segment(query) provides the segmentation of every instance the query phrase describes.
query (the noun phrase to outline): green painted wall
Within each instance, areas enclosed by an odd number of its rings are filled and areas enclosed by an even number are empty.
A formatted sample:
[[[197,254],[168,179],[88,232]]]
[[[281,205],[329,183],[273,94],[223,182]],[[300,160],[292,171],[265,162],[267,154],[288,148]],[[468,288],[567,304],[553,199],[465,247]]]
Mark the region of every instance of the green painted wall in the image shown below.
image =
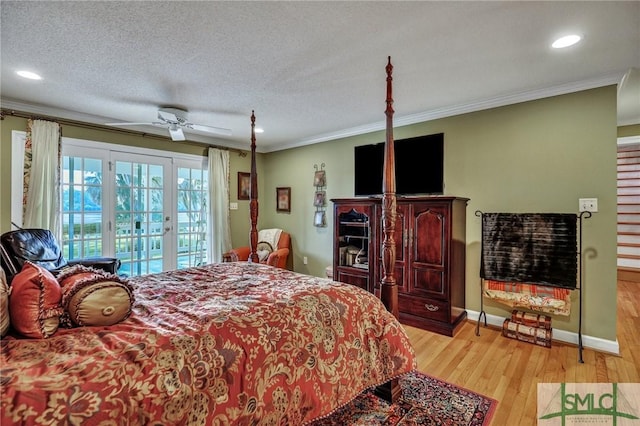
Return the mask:
[[[584,276],[584,334],[610,340],[616,340],[616,87],[612,86],[431,121],[395,129],[394,139],[441,132],[445,133],[445,194],[471,198],[467,210],[467,232],[466,293],[467,309],[480,311],[479,267],[481,221],[473,212],[578,212],[578,197],[599,198],[599,212],[584,222],[584,249],[594,256],[585,261]],[[384,141],[384,132],[369,134],[268,154],[265,159],[266,179],[266,196],[261,196],[261,219],[290,231],[293,237],[295,270],[322,277],[332,261],[332,203],[327,206],[328,228],[313,227],[314,164],[325,163],[328,198],[353,197],[353,146]],[[275,213],[275,190],[276,186],[290,186],[292,190],[292,214]],[[554,317],[554,328],[577,331],[578,292],[574,292],[574,309],[570,318]],[[488,313],[508,317],[511,311],[488,301],[485,306]],[[308,265],[303,265],[303,256],[308,257]]]
[[[601,88],[406,126],[394,130],[395,139],[440,132],[445,134],[445,193],[470,198],[467,213],[467,309],[480,311],[479,270],[480,246],[480,219],[473,214],[477,210],[488,212],[577,212],[579,197],[599,198],[599,212],[584,222],[583,247],[590,255],[584,266],[584,334],[616,341],[616,137],[638,134],[637,125],[616,129],[616,87]],[[327,228],[313,227],[315,188],[313,184],[314,165],[326,164],[328,199],[353,196],[353,146],[385,140],[383,131],[258,156],[260,214],[259,227],[281,227],[292,234],[294,270],[324,277],[326,266],[331,265],[333,229],[332,202],[327,205]],[[65,126],[62,133],[66,136],[174,150],[183,144],[120,135]],[[25,130],[25,120],[9,117],[2,122],[0,149],[0,198],[9,200],[10,178],[10,129]],[[247,244],[249,230],[248,201],[238,201],[239,209],[230,212],[234,246]],[[249,171],[250,157],[231,152],[231,202],[237,202],[237,171]],[[276,213],[276,187],[292,187],[291,213]],[[569,320],[554,316],[554,328],[577,332],[577,292],[574,292],[574,310]],[[8,231],[10,207],[3,201],[0,210],[0,231]],[[489,314],[508,316],[510,311],[487,301],[485,308]],[[189,146],[190,153],[204,153],[204,148]],[[303,257],[308,257],[308,265],[303,264]]]

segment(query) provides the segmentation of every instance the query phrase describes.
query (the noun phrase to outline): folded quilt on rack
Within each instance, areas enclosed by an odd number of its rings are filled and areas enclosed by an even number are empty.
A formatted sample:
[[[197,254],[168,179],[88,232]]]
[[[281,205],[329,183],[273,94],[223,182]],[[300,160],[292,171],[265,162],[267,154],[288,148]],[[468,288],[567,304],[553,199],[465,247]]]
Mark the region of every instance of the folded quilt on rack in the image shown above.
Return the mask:
[[[570,297],[571,291],[563,288],[516,282],[507,282],[491,280],[483,280],[483,294],[487,297],[503,304],[513,307],[526,308],[534,311],[567,316],[570,314],[571,302]]]

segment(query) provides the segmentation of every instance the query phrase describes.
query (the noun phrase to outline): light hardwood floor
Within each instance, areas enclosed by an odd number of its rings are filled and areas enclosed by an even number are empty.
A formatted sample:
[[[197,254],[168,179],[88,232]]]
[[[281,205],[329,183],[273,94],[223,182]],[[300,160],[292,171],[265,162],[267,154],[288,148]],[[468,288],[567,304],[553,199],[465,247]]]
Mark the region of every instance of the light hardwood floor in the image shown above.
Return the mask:
[[[618,281],[617,334],[620,350],[620,356],[599,352],[586,348],[583,352],[584,365],[578,362],[578,351],[576,346],[555,341],[550,349],[503,337],[499,328],[481,327],[480,337],[475,335],[475,322],[467,321],[453,339],[409,326],[405,327],[417,353],[418,369],[425,373],[496,399],[498,404],[491,423],[496,426],[507,425],[536,425],[537,397],[537,386],[538,382],[568,383],[609,382],[627,382],[640,383],[640,283]]]

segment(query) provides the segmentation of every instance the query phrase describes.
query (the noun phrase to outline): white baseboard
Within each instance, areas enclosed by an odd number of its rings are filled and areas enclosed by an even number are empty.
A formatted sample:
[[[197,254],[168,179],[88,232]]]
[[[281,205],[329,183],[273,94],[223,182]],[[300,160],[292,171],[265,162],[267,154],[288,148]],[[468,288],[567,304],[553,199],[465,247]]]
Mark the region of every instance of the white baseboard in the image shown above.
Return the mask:
[[[617,339],[614,341],[586,335],[582,334],[582,339],[583,347],[609,353],[616,355],[620,355],[619,346]],[[560,341],[576,345],[578,345],[578,332],[570,332],[565,330],[553,329],[553,340]],[[487,324],[500,328],[502,328],[505,317],[488,314],[484,314],[486,315]],[[467,315],[468,319],[474,322],[478,322],[479,312],[467,309]],[[483,325],[484,321],[480,324]]]

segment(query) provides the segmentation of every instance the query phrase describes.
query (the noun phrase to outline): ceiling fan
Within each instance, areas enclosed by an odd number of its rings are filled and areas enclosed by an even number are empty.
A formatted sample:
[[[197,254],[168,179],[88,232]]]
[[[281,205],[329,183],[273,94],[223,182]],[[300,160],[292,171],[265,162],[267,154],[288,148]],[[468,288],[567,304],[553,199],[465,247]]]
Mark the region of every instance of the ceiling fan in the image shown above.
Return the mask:
[[[158,110],[157,117],[159,121],[140,123],[129,122],[117,123],[105,123],[106,125],[119,126],[152,125],[166,127],[168,130],[173,141],[181,141],[186,140],[182,128],[218,135],[231,136],[231,130],[229,129],[197,124],[189,122],[186,115],[187,111],[181,108],[169,107],[163,107]]]

